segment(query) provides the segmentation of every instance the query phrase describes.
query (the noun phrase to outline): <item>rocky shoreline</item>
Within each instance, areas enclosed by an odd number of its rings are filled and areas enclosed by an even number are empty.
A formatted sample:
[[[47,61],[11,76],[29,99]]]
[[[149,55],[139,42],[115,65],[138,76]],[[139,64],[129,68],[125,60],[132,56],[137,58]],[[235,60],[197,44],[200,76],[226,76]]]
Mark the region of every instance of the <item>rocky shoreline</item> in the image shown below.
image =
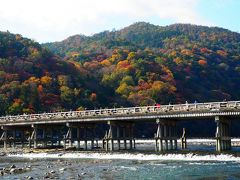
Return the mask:
[[[12,174],[19,174],[24,173],[30,171],[31,171],[31,167],[30,165],[23,167],[17,167],[17,166],[13,164],[14,165],[11,165],[10,167],[6,166],[8,167],[0,167],[0,176],[4,176]],[[32,179],[34,179],[30,176],[26,176],[25,178],[29,180]]]
[[[44,159],[38,158],[40,159],[34,159],[14,157],[9,157],[7,153],[6,155],[0,157],[0,179],[19,179],[23,180],[38,179],[80,179],[92,179],[97,176],[97,179],[109,179],[108,176],[112,177],[113,175],[111,167],[112,160],[98,160],[94,159],[90,160],[78,159],[47,159],[49,158]],[[99,172],[96,174],[96,167]],[[101,163],[101,167],[99,166]]]

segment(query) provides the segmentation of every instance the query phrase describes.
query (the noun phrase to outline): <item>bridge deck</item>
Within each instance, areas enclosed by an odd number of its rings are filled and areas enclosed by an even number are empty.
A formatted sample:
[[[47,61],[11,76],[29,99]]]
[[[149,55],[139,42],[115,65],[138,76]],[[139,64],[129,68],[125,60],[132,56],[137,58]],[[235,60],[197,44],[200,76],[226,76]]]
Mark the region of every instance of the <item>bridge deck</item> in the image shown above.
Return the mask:
[[[58,112],[52,113],[32,114],[28,114],[13,116],[8,116],[0,117],[0,125],[20,125],[43,124],[58,124],[70,122],[100,122],[112,120],[139,121],[143,120],[146,121],[154,121],[158,118],[173,119],[190,119],[209,118],[217,116],[229,116],[231,117],[240,116],[240,101],[229,101],[225,102],[219,102],[183,104],[153,106],[133,107],[124,108],[102,109],[92,110],[78,111]]]

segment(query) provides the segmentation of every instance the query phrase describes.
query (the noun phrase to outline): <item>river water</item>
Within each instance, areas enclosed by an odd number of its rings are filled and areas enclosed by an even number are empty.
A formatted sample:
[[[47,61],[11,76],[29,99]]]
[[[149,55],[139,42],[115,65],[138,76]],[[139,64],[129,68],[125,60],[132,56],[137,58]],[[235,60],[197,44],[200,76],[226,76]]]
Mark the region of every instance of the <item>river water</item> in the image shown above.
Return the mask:
[[[225,154],[214,154],[214,146],[213,142],[203,143],[205,141],[194,141],[189,143],[189,150],[180,152],[172,152],[165,154],[158,154],[149,151],[150,147],[154,148],[154,144],[152,142],[144,143],[137,143],[137,147],[142,151],[109,153],[99,152],[61,152],[17,153],[11,153],[6,156],[0,157],[0,168],[6,168],[14,164],[17,167],[30,167],[30,171],[3,175],[5,176],[0,176],[0,179],[26,179],[30,177],[37,179],[51,178],[54,179],[127,179],[164,179],[168,180],[175,179],[199,180],[220,179],[240,179],[240,147],[233,147],[233,151]]]

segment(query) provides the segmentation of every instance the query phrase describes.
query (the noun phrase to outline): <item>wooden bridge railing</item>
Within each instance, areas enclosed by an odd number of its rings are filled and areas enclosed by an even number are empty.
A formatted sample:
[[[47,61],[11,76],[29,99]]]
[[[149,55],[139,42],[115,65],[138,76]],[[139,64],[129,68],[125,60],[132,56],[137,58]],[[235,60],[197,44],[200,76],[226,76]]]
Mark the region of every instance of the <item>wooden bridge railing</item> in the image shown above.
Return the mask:
[[[100,116],[98,117],[108,116],[123,116],[131,114],[134,115],[143,115],[147,113],[160,114],[166,113],[170,114],[173,113],[200,112],[204,111],[211,112],[223,111],[234,110],[240,110],[240,101],[228,101],[224,102],[220,102],[198,103],[190,103],[180,104],[170,105],[172,104],[166,105],[149,106],[121,108],[105,109],[90,110],[78,111],[58,112],[52,113],[30,114],[26,114],[14,116],[6,116],[0,117],[0,123],[8,122],[27,121],[46,120],[69,119],[73,119],[89,117],[93,117]]]

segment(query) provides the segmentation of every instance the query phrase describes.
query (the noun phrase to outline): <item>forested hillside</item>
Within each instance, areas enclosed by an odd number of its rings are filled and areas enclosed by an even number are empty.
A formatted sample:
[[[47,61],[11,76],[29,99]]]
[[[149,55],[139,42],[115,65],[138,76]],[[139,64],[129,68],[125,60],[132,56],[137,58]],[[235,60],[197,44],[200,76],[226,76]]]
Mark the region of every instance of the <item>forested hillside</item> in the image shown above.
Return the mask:
[[[121,97],[131,104],[136,105],[154,104],[155,102],[164,103],[176,103],[188,101],[214,101],[226,99],[230,100],[239,99],[240,95],[240,61],[240,34],[225,29],[214,27],[210,28],[208,27],[185,24],[176,24],[164,27],[156,26],[151,24],[140,22],[132,25],[121,30],[110,32],[106,31],[89,37],[81,35],[72,36],[61,42],[43,44],[66,61],[70,61],[79,62],[80,66],[89,72],[91,76],[104,86],[113,90],[116,95],[121,95]]]
[[[240,34],[221,28],[213,28],[184,24],[177,24],[163,27],[140,22],[118,31],[107,31],[91,36],[76,35],[59,42],[40,44],[17,34],[12,34],[8,32],[0,32],[0,115],[11,114],[31,113],[82,109],[87,108],[114,107],[125,106],[162,104],[200,101],[240,100]]]
[[[8,32],[0,32],[0,115],[11,114],[34,113],[40,112],[61,111],[61,110],[83,108],[86,106],[94,106],[94,102],[96,95],[86,84],[92,80],[88,80],[88,73],[86,72],[76,64],[69,62],[65,62],[58,57],[52,54],[49,50],[42,48],[40,44],[25,38],[18,34],[15,35]]]

